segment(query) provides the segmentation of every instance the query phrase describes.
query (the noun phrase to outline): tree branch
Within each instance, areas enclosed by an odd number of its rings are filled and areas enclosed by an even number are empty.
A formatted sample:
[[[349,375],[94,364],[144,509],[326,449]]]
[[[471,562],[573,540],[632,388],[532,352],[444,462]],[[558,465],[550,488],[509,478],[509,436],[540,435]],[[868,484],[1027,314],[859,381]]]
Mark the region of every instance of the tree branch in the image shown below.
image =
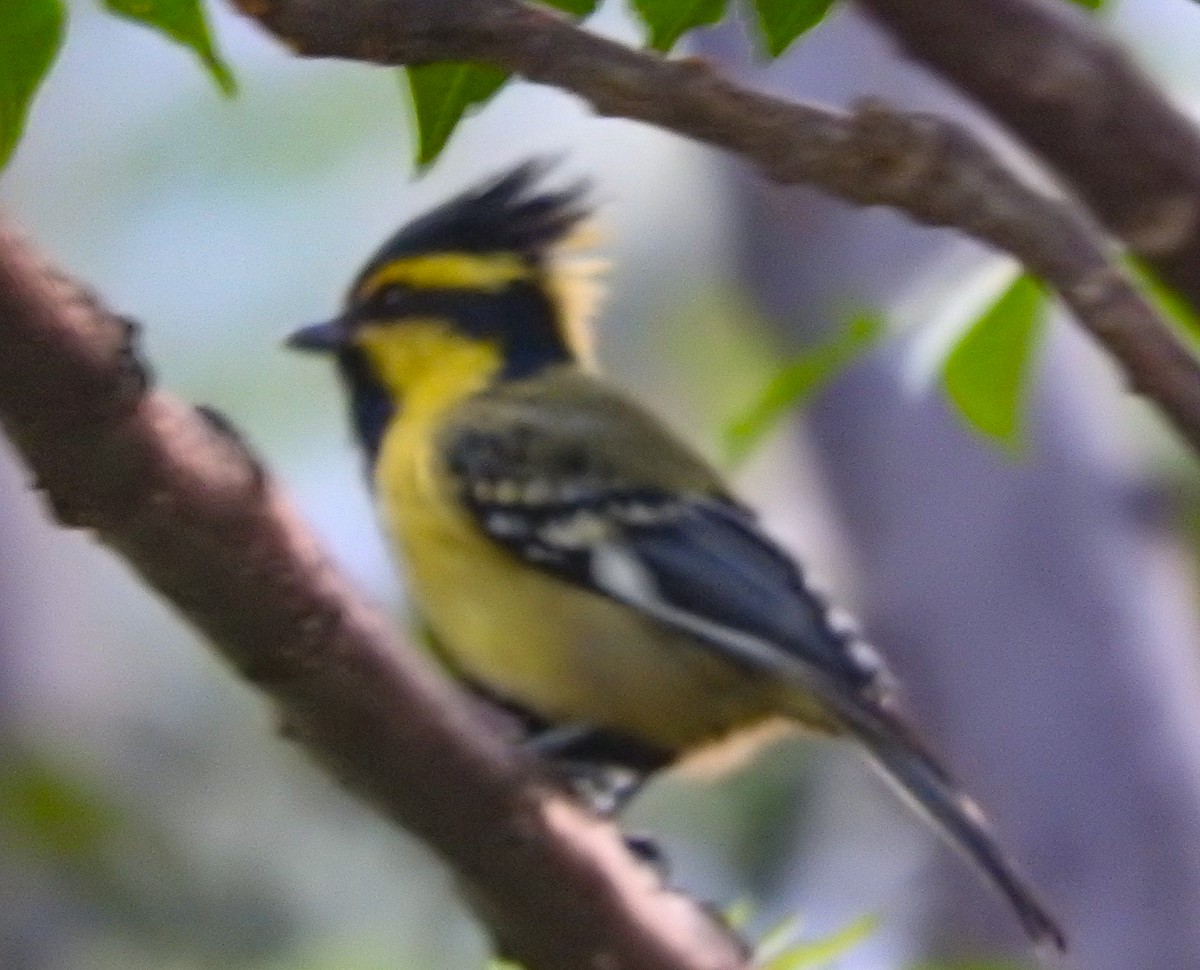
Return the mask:
[[[1102,231],[1076,203],[1033,189],[964,128],[932,116],[894,112],[872,102],[849,114],[783,100],[736,86],[699,60],[665,58],[597,37],[551,10],[511,0],[233,0],[302,56],[339,57],[392,65],[454,59],[485,61],[538,82],[554,85],[584,97],[599,113],[643,121],[742,155],[779,182],[812,184],[858,204],[894,206],[921,222],[958,229],[1012,254],[1056,289],[1084,327],[1109,351],[1125,372],[1131,388],[1152,400],[1196,452],[1200,453],[1200,366],[1117,263]]]
[[[1033,148],[1074,186],[1098,217],[1200,310],[1200,132],[1096,25],[1094,20],[1069,3],[1029,0],[860,0],[861,5],[899,40],[904,49],[979,102]]]
[[[438,850],[452,864],[502,951],[534,970],[737,970],[746,962],[738,943],[699,907],[661,886],[651,869],[631,858],[615,828],[594,818],[538,776],[530,761],[477,725],[461,699],[392,633],[388,623],[344,581],[280,492],[226,427],[161,392],[149,390],[130,343],[132,325],[108,313],[94,298],[41,261],[12,231],[0,224],[0,422],[20,450],[61,522],[93,531],[207,635],[239,672],[278,703],[286,730],[350,789]]]

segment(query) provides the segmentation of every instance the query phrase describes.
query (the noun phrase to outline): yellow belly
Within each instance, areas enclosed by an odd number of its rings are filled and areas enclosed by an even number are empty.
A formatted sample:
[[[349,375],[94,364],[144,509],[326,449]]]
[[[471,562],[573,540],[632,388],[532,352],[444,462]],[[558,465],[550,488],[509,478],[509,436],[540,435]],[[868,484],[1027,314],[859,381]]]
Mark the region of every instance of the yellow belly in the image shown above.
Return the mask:
[[[549,721],[609,728],[669,749],[690,749],[779,711],[778,689],[726,662],[711,649],[624,606],[528,566],[478,532],[470,518],[446,500],[436,481],[437,471],[417,450],[406,447],[399,432],[384,441],[377,483],[388,529],[407,568],[412,597],[449,661],[466,676]]]
[[[420,556],[409,557],[413,594],[441,645],[466,675],[551,721],[611,728],[668,748],[687,748],[725,733],[742,722],[759,719],[766,713],[753,699],[761,691],[735,669],[686,636],[677,634],[621,605],[558,580],[515,561],[509,554],[451,538],[407,533],[404,547],[425,550]]]

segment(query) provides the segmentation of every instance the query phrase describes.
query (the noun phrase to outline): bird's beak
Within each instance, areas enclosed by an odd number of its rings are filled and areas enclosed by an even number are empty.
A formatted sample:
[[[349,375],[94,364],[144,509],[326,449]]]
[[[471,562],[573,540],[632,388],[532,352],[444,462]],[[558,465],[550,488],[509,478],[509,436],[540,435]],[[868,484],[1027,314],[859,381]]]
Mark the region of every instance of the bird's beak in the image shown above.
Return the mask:
[[[335,352],[346,346],[348,339],[347,327],[341,317],[332,320],[305,326],[291,334],[286,340],[285,345],[290,348],[309,352],[328,353]]]

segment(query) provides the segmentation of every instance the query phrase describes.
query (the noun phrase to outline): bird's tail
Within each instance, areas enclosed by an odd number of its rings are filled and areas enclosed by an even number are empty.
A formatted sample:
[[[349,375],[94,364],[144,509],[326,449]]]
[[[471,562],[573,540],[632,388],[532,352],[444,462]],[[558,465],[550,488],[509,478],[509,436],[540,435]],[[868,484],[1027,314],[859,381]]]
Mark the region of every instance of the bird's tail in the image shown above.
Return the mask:
[[[1028,881],[1001,849],[981,809],[963,791],[920,742],[910,727],[882,702],[860,697],[851,698],[836,690],[825,694],[840,721],[865,747],[871,761],[914,807],[933,824],[934,828],[982,871],[988,880],[1008,899],[1028,935],[1038,947],[1064,951],[1067,945],[1062,930],[1037,897]]]

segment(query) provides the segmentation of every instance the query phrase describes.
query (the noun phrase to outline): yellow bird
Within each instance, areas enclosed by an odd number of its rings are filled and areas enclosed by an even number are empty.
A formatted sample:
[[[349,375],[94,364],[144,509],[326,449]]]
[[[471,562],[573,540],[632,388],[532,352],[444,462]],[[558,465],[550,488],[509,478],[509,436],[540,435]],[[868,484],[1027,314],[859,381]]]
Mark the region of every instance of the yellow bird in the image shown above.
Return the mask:
[[[780,716],[819,731],[850,736],[952,844],[964,852],[1005,895],[1033,940],[1064,949],[1062,932],[996,843],[981,812],[921,744],[897,713],[889,678],[875,652],[832,622],[826,605],[807,588],[800,568],[761,530],[754,513],[732,496],[718,474],[653,416],[605,383],[587,366],[588,283],[564,258],[564,248],[588,215],[581,188],[539,190],[543,166],[531,162],[445,204],[403,228],[372,257],[351,285],[341,315],[293,334],[290,346],[333,354],[349,397],[352,424],[363,447],[384,524],[408,573],[413,598],[447,669],[486,697],[518,711],[543,734],[533,744],[570,762],[625,766],[644,773],[737,731]]]

